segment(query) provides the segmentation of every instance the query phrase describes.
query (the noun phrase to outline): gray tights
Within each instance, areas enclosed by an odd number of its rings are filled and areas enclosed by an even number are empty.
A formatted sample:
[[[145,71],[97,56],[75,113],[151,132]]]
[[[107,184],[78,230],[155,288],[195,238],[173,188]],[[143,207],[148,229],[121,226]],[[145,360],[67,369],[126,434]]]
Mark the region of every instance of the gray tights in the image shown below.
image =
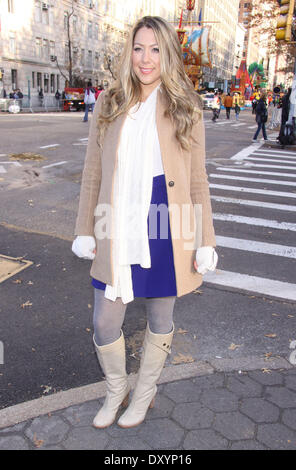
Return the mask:
[[[105,291],[94,288],[94,313],[93,317],[94,333],[94,337],[97,345],[100,346],[114,342],[120,337],[120,331],[124,320],[127,304],[123,304],[120,297],[113,301],[105,298]],[[149,327],[152,332],[158,334],[166,334],[172,331],[173,316],[173,312],[176,296],[171,297],[151,298],[146,298],[146,307]]]

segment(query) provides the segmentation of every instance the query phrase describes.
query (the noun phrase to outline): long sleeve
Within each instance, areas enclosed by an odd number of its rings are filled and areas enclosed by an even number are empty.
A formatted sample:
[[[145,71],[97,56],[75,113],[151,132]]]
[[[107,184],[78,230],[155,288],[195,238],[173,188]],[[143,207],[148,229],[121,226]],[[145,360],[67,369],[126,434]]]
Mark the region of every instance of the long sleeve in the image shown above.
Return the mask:
[[[104,93],[101,93],[96,103],[93,114],[90,127],[87,149],[82,178],[78,214],[77,216],[75,230],[75,235],[83,235],[94,236],[94,213],[98,198],[101,182],[101,151],[97,141],[98,133],[97,124],[97,120]]]
[[[193,140],[191,154],[192,152],[191,163],[191,180],[190,189],[192,204],[201,204],[202,216],[202,246],[216,246],[215,234],[214,231],[208,179],[205,166],[205,133],[203,120],[201,119],[196,123],[194,125],[192,131]]]

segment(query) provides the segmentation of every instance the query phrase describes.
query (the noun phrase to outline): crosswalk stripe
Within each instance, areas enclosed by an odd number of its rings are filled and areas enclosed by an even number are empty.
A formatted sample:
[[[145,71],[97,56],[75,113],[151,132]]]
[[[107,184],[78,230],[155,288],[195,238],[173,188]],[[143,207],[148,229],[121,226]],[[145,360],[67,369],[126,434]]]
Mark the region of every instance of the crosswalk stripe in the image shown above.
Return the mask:
[[[0,166],[0,173],[7,173],[6,169],[2,166]]]
[[[251,252],[259,253],[263,254],[267,254],[295,259],[296,257],[296,247],[280,245],[269,243],[262,242],[246,239],[241,239],[229,237],[219,236],[217,234],[216,239],[217,245],[219,246]]]
[[[211,199],[215,201],[220,202],[234,204],[244,205],[269,209],[279,210],[292,212],[296,212],[296,206],[294,205],[289,205],[273,203],[266,202],[262,201],[252,200],[241,199],[226,197],[211,195]]]
[[[248,129],[253,129],[257,128],[257,125],[251,125],[253,126],[249,126]]]
[[[216,220],[245,224],[254,226],[258,226],[291,231],[296,231],[296,224],[292,223],[284,222],[279,222],[275,220],[266,219],[250,217],[241,216],[232,214],[213,213],[213,218]]]
[[[258,149],[257,151],[252,154],[255,155],[265,157],[265,156],[270,157],[276,158],[283,157],[290,160],[295,160],[296,158],[296,156],[287,155],[283,155],[276,153],[277,154],[269,153],[261,153]]]
[[[268,149],[260,148],[259,152],[266,153],[274,153],[284,155],[284,154],[291,155],[296,155],[296,152],[289,151],[282,149]]]
[[[244,173],[260,174],[278,176],[283,176],[291,178],[296,178],[296,173],[290,173],[265,171],[246,169],[242,169],[227,167],[218,167],[217,170],[224,171]]]
[[[218,270],[215,272],[209,272],[204,275],[204,282],[218,285],[227,286],[245,291],[249,291],[264,295],[270,295],[270,296],[288,300],[296,301],[296,285],[291,283],[284,282],[276,280],[268,279],[262,277],[252,276],[235,272]]]
[[[223,190],[250,193],[261,194],[273,196],[287,197],[290,198],[296,198],[296,193],[292,193],[280,191],[265,190],[254,188],[240,187],[225,185],[213,184],[211,183],[209,184],[210,188],[215,188]]]
[[[285,170],[290,169],[295,170],[295,167],[279,165],[275,165],[267,164],[268,165],[262,164],[258,164],[249,162],[245,162],[244,165],[244,166],[257,167],[266,168],[270,168],[287,169]]]
[[[231,127],[236,127],[245,126],[245,123],[240,123],[236,124],[232,124]]]
[[[249,177],[251,178],[246,177],[242,177],[230,175],[212,174],[210,174],[210,177],[213,178],[226,179],[243,181],[256,182],[272,184],[281,185],[292,186],[296,186],[296,182],[288,181],[274,180],[261,178],[257,178]]]
[[[256,156],[256,157],[255,157],[250,156],[246,157],[246,160],[263,161],[270,162],[281,163],[285,163],[292,164],[296,165],[296,161],[295,164],[293,161],[287,160],[281,160],[266,158],[261,158]],[[255,153],[254,155],[256,155]]]

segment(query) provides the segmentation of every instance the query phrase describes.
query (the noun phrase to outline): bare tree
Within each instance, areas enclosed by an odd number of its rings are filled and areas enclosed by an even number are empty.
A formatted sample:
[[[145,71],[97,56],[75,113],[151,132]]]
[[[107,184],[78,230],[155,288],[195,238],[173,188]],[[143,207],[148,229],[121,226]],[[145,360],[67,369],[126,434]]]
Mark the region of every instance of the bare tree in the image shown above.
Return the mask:
[[[296,49],[294,41],[288,42],[284,40],[276,40],[276,34],[277,20],[279,19],[280,13],[279,2],[276,0],[253,0],[250,10],[250,19],[248,28],[253,28],[260,33],[260,43],[262,47],[265,47],[269,55],[273,55],[278,56],[283,55],[285,58],[285,66],[277,70],[286,74],[293,73],[295,59]]]

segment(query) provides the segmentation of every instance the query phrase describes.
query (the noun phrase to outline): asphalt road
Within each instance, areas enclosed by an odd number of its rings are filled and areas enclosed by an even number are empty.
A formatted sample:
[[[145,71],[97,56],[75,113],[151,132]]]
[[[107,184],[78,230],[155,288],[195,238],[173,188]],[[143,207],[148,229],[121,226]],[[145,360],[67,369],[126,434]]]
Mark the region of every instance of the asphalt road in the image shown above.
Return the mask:
[[[4,351],[4,364],[0,366],[1,399],[0,407],[5,407],[57,391],[95,382],[101,378],[92,343],[92,316],[93,294],[89,274],[90,262],[78,259],[70,252],[80,189],[81,175],[87,142],[89,123],[82,123],[82,113],[32,115],[0,115],[0,255],[24,258],[34,262],[31,266],[0,284],[0,338]],[[296,339],[295,278],[295,240],[296,154],[292,148],[281,150],[274,141],[264,145],[252,144],[255,122],[250,110],[242,111],[238,124],[233,118],[227,122],[223,109],[218,123],[212,123],[209,110],[204,113],[206,130],[207,162],[218,247],[219,262],[217,272],[211,277],[206,277],[203,286],[196,292],[178,299],[175,310],[176,333],[170,360],[172,364],[216,358],[239,358],[273,356],[289,357],[291,340]],[[141,343],[145,327],[145,312],[144,299],[138,299],[128,307],[124,327],[128,350],[128,371],[137,370]],[[10,154],[29,153],[35,154],[35,160],[11,160]]]

